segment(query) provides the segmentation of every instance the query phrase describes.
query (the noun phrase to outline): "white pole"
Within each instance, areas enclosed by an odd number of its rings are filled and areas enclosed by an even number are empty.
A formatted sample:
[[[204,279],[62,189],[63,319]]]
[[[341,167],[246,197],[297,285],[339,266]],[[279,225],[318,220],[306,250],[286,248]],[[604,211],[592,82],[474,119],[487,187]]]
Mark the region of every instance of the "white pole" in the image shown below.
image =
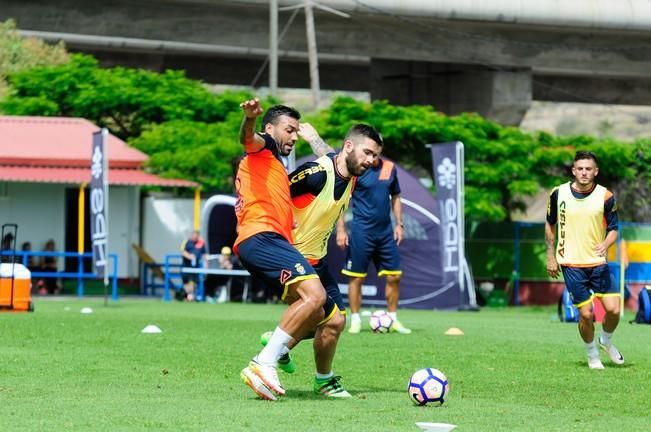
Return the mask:
[[[110,261],[109,256],[109,166],[109,150],[108,129],[103,127],[101,131],[104,150],[104,187],[105,207],[106,233],[106,243],[105,247],[106,261],[104,272],[104,305],[106,306],[108,302],[109,269],[109,265]]]
[[[278,0],[270,0],[270,38],[269,61],[269,83],[270,93],[273,97],[277,95],[278,77]]]
[[[457,142],[456,147],[457,167],[459,168],[457,174],[457,198],[458,202],[457,215],[458,236],[459,270],[458,278],[461,292],[464,293],[466,288],[465,283],[464,265],[465,257],[465,232],[464,195],[464,163],[464,148],[462,142]]]
[[[320,99],[320,86],[319,71],[317,49],[314,20],[312,5],[310,0],[305,0],[305,7],[306,31],[310,79],[313,102],[313,108],[318,110]]]

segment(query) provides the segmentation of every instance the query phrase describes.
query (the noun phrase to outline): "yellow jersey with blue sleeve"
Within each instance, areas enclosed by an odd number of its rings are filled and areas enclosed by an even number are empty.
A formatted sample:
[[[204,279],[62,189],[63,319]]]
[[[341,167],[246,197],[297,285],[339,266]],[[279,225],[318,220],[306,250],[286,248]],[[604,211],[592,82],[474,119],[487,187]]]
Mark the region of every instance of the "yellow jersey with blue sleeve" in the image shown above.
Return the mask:
[[[588,192],[580,192],[573,189],[570,181],[556,188],[550,196],[547,221],[551,224],[557,226],[557,234],[556,257],[559,264],[568,267],[595,267],[606,263],[606,257],[597,255],[594,249],[595,245],[604,241],[607,232],[617,228],[616,204],[612,193],[602,186],[598,185]]]
[[[307,258],[309,263],[314,263],[326,256],[328,240],[341,213],[345,211],[349,204],[355,182],[355,177],[349,178],[344,177],[337,172],[334,161],[335,155],[330,153],[300,167],[289,175],[293,210],[296,226],[293,230],[294,244],[297,250]]]

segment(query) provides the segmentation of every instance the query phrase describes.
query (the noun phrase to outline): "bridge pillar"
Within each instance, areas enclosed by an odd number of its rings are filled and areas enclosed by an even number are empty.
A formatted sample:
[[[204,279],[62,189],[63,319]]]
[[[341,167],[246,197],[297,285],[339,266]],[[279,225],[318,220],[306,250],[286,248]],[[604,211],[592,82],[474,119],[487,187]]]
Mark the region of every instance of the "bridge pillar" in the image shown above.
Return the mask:
[[[476,112],[489,119],[505,125],[519,125],[531,103],[532,97],[532,78],[531,71],[527,69],[501,68],[495,70],[480,66],[445,63],[375,59],[371,59],[371,74],[370,91],[372,99],[385,99],[394,104],[402,105],[415,104],[431,104],[437,110],[453,116],[463,112]]]

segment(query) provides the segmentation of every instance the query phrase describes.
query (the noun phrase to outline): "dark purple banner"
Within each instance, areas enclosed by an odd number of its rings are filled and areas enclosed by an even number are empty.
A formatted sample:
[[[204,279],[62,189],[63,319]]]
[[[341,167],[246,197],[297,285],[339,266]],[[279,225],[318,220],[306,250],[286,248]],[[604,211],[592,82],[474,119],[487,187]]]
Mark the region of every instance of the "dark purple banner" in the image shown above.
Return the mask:
[[[108,164],[105,150],[105,146],[107,131],[104,129],[93,134],[91,161],[90,200],[91,226],[91,236],[94,270],[98,278],[103,278],[107,281],[108,272],[106,271],[108,255],[107,254],[108,232],[108,212],[107,208],[108,200]]]
[[[464,207],[457,202],[463,199],[458,187],[463,185],[463,158],[458,156],[457,143],[432,146],[438,162],[435,166],[435,178],[443,177],[446,193],[444,197],[436,196],[412,174],[396,165],[401,189],[401,199],[405,228],[403,241],[399,247],[403,272],[401,282],[400,307],[420,309],[455,309],[468,305],[468,299],[464,297],[459,280],[467,269],[464,264],[463,253],[462,231],[458,228],[463,226],[463,213],[457,218],[459,207],[462,213]],[[377,271],[371,263],[362,287],[362,302],[365,307],[386,308],[384,288],[386,279],[377,277]],[[337,248],[334,234],[330,240],[328,252],[328,262],[331,272],[337,279],[343,294],[346,299],[348,278],[340,273],[345,261],[345,251]],[[351,215],[347,213],[346,218],[349,231]],[[441,175],[436,170],[442,162]],[[442,188],[437,182],[437,191]]]

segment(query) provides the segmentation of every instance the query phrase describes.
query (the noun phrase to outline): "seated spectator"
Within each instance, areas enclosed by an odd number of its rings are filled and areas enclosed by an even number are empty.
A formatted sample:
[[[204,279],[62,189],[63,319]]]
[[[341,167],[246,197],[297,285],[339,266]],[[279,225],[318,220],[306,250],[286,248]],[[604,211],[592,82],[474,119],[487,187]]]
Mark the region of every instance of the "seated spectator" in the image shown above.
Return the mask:
[[[31,242],[24,242],[22,245],[21,250],[26,257],[20,262],[25,262],[27,268],[31,271],[29,272],[34,272],[39,270],[34,256],[29,254],[32,250],[31,246]]]
[[[29,254],[32,250],[31,246],[31,242],[24,242],[21,247],[21,251],[23,255],[20,260],[21,263],[24,263],[28,270],[32,273],[40,271],[39,267],[36,263],[35,257]],[[43,286],[44,284],[43,279],[37,280],[32,280],[32,286],[37,290],[39,290],[39,286]]]
[[[42,272],[54,273],[58,272],[58,257],[53,255],[42,256],[40,270]],[[42,292],[39,288],[39,293],[48,294],[61,294],[61,287],[56,277],[44,277],[44,286]],[[56,252],[55,240],[49,239],[46,243],[43,252]]]
[[[223,282],[216,300],[219,303],[223,303],[229,300],[237,292],[241,298],[244,286],[244,282],[241,277],[226,276],[221,280]],[[229,270],[239,270],[243,268],[240,263],[238,258],[232,252],[230,247],[226,246],[221,248],[219,262],[220,269]]]

